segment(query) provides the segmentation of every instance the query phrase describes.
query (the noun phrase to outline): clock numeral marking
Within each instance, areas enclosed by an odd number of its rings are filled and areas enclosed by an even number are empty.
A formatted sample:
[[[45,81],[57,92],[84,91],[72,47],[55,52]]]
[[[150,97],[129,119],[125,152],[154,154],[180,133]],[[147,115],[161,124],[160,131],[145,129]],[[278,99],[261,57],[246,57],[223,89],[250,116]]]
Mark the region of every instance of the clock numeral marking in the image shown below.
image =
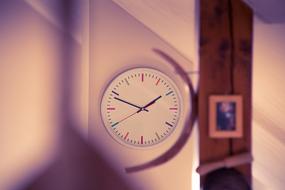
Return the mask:
[[[144,82],[144,73],[142,73],[141,78],[142,82]]]
[[[108,107],[107,110],[115,110],[115,108],[113,107]]]
[[[118,124],[120,123],[118,122],[115,123],[110,126],[114,127]]]
[[[173,107],[168,109],[172,110],[177,110],[179,108]]]
[[[141,144],[143,144],[143,136],[141,136]]]
[[[128,138],[129,133],[128,131],[124,137],[124,140],[126,140],[127,136]]]
[[[159,78],[156,83],[156,87],[158,85],[161,79]]]
[[[169,92],[164,95],[167,96],[171,94],[172,93],[174,92],[172,91]]]
[[[171,127],[173,127],[173,125],[167,122],[164,123]]]
[[[116,92],[114,91],[113,91],[111,92],[113,93],[118,96],[120,95]]]
[[[128,86],[130,85],[127,79],[125,79],[125,83],[126,82]]]
[[[160,138],[157,132],[154,134],[156,135],[159,140]]]

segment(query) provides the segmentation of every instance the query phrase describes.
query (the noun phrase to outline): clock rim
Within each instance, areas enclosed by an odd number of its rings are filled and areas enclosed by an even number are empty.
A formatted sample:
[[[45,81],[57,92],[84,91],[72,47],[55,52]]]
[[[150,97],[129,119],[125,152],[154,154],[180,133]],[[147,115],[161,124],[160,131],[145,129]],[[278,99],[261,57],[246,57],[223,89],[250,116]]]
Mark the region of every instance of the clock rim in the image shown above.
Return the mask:
[[[189,96],[190,93],[184,88],[180,87],[186,84],[180,84],[179,82],[185,83],[184,82],[183,80],[179,80],[179,76],[175,77],[175,73],[174,71],[170,72],[170,69],[164,69],[153,66],[145,65],[135,65],[127,67],[126,67],[118,71],[113,75],[109,75],[111,76],[110,78],[101,90],[100,97],[100,116],[101,122],[104,128],[107,132],[110,137],[117,143],[125,147],[133,149],[151,149],[162,146],[166,141],[170,141],[172,135],[173,137],[175,132],[176,133],[177,133],[182,130],[182,126],[186,118],[186,114],[191,112],[192,107],[191,102],[189,106],[189,110],[185,109],[185,103],[184,105],[185,96]],[[133,145],[128,143],[122,140],[117,136],[107,129],[102,114],[103,116],[102,109],[102,104],[104,96],[109,87],[117,77],[118,77],[124,73],[135,69],[149,69],[160,72],[161,73],[167,77],[174,85],[175,90],[177,91],[177,95],[180,101],[179,103],[180,109],[179,117],[175,127],[164,139],[156,143],[148,145],[142,146]]]

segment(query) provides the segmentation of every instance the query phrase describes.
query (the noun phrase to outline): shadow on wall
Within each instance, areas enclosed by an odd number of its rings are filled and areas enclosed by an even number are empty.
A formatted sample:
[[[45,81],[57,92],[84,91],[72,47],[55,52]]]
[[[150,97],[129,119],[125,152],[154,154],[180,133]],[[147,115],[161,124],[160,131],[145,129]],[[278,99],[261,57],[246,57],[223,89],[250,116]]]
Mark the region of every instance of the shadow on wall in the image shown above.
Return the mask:
[[[74,84],[71,82],[74,78],[73,73],[75,62],[73,55],[75,51],[72,45],[72,41],[68,34],[74,27],[74,22],[72,19],[72,15],[75,5],[75,1],[69,0],[62,0],[58,2],[64,30],[61,37],[60,43],[61,55],[59,55],[60,64],[59,69],[60,77],[58,90],[60,95],[59,105],[57,113],[60,119],[61,134],[59,144],[59,151],[53,163],[41,174],[32,182],[22,189],[25,190],[77,190],[82,189],[86,190],[101,189],[118,189],[127,190],[131,188],[124,180],[98,152],[98,151],[89,144],[74,130],[76,126],[72,126],[73,121],[72,106],[72,89]]]
[[[62,137],[59,153],[52,165],[35,179],[20,190],[81,190],[108,189],[125,190],[134,189],[120,176],[116,172],[100,154],[89,144],[71,127],[65,127],[63,130],[63,139]]]
[[[49,156],[48,144],[52,144],[58,135],[56,129],[58,125],[56,113],[61,112],[57,108],[57,97],[62,93],[55,90],[59,85],[57,79],[58,66],[61,58],[58,54],[58,39],[60,39],[60,31],[56,29],[38,15],[22,0],[0,0],[0,35],[1,39],[0,48],[0,83],[1,87],[0,100],[0,127],[1,131],[0,138],[1,153],[0,172],[0,189],[8,189],[1,186],[6,183],[18,185],[17,189],[22,190],[67,190],[122,189],[126,190],[131,189],[129,184],[115,171],[107,161],[70,126],[62,128],[60,139],[58,145],[58,151],[51,163],[45,170],[25,184],[20,184],[17,178],[33,176],[34,168],[39,167],[39,163],[45,161],[37,161]],[[65,52],[64,56],[70,55]]]

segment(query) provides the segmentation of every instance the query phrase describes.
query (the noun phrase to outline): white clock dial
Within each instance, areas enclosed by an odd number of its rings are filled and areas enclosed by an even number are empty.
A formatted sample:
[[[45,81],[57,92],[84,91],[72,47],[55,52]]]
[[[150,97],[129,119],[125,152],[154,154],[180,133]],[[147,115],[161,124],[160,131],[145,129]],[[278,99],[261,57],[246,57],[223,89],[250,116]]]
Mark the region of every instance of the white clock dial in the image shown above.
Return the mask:
[[[111,81],[104,93],[101,104],[101,113],[102,119],[107,130],[112,137],[120,143],[123,144],[135,147],[145,147],[154,145],[163,141],[172,133],[177,125],[180,116],[181,108],[181,96],[176,85],[168,76],[157,70],[149,68],[136,68],[134,69],[128,70],[117,76]]]

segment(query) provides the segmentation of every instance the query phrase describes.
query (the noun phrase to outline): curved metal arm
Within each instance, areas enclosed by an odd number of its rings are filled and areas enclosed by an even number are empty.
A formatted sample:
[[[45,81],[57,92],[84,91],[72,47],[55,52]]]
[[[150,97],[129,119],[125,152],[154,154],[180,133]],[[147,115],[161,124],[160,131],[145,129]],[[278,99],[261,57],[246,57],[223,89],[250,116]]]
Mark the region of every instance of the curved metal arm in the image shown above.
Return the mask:
[[[182,133],[178,139],[172,147],[160,156],[150,161],[140,165],[125,168],[125,171],[129,173],[134,172],[136,172],[154,167],[162,164],[165,163],[175,157],[182,149],[191,135],[193,126],[196,120],[198,111],[197,102],[197,96],[194,90],[191,79],[188,76],[187,72],[185,72],[183,68],[171,57],[169,55],[158,49],[153,49],[154,53],[158,54],[161,57],[174,67],[175,71],[178,73],[188,86],[190,91],[189,102],[192,102],[192,109],[191,113],[187,116]]]

